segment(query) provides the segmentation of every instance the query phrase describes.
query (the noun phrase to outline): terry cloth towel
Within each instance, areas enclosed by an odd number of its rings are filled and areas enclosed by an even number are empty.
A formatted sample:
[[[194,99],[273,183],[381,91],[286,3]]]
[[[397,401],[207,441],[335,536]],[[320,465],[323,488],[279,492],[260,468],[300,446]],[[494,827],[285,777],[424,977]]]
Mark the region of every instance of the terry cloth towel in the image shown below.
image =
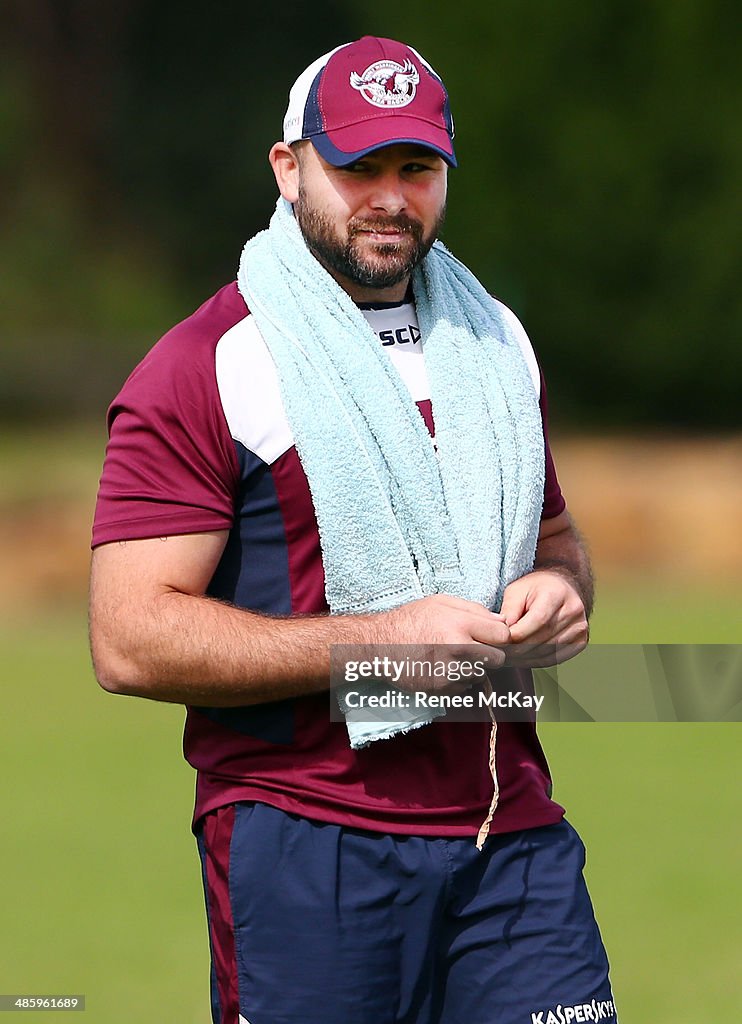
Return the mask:
[[[525,360],[500,307],[474,276],[437,241],[412,277],[435,423],[435,444],[402,379],[357,306],[308,250],[289,204],[280,198],[268,229],[248,240],[241,257],[237,283],[276,365],[286,413],[310,487],[320,535],[327,599],[331,614],[379,612],[435,593],[448,593],[498,610],[505,586],[532,568],[543,498],[544,445],[538,400]],[[430,722],[438,714],[422,708],[371,723],[367,711],[355,712],[346,704],[347,691],[378,692],[378,682],[337,689],[353,749]]]

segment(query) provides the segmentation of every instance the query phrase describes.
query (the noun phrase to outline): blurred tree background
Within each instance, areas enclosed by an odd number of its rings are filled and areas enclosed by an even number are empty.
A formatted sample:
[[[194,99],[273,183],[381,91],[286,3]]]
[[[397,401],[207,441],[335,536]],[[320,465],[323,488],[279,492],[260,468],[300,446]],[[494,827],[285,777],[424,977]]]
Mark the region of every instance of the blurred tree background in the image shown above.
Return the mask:
[[[495,292],[518,311],[538,347],[562,426],[720,430],[738,424],[742,298],[737,283],[741,164],[739,40],[723,0],[611,0],[601,3],[500,0],[452,6],[437,0],[410,0],[390,14],[337,0],[314,3],[187,5],[139,0],[3,0],[0,40],[0,207],[4,226],[0,248],[0,406],[7,421],[99,414],[129,369],[162,332],[234,275],[242,243],[267,222],[276,193],[265,155],[280,131],[288,88],[301,67],[332,46],[367,32],[409,39],[443,75],[452,97],[460,168],[452,174],[446,241]]]
[[[460,166],[452,175],[446,241],[523,320],[545,366],[551,402],[552,444],[568,504],[591,542],[598,582],[594,643],[726,644],[740,642],[742,435],[739,429],[741,290],[737,284],[742,150],[738,17],[723,0],[469,0],[406,0],[391,7],[339,0],[181,4],[166,0],[0,0],[0,662],[6,682],[0,760],[6,798],[0,836],[6,942],[0,945],[0,984],[5,992],[86,992],[95,1022],[122,1024],[133,1016],[201,1024],[207,1019],[207,945],[196,861],[187,827],[193,778],[179,755],[182,708],[108,697],[95,686],[87,650],[84,607],[89,561],[89,528],[104,445],[104,410],[128,372],[161,334],[234,276],[243,241],[266,224],[277,196],[266,153],[279,135],[289,87],[301,69],[323,52],[367,32],[401,38],[414,44],[443,76],[451,93]],[[542,730],[561,800],[577,822],[590,850],[589,880],[611,956],[620,1011],[637,1024],[725,1020],[738,969],[740,860],[739,741],[734,725],[577,724]]]

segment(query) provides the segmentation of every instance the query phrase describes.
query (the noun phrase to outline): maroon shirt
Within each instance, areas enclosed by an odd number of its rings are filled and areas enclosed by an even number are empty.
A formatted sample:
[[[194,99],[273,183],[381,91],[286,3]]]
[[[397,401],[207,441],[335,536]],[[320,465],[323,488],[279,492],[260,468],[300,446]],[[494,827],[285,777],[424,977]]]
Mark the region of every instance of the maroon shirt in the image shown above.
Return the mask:
[[[278,615],[327,612],[319,537],[309,489],[282,405],[273,363],[234,282],[224,288],[162,338],[130,376],[109,410],[109,441],[95,516],[93,546],[116,541],[217,530],[229,531],[224,553],[209,587],[209,594],[248,609]],[[343,723],[330,722],[330,694],[321,694],[237,708],[188,707],[184,739],[184,756],[198,771],[195,817],[237,800],[257,800],[308,818],[388,833],[450,836],[475,835],[487,813],[494,788],[489,767],[489,724],[440,721],[353,752]],[[498,728],[496,765],[501,795],[491,832],[506,832],[560,821],[564,810],[551,800],[548,768],[532,722],[500,722]],[[541,402],[545,441],[546,477],[543,518],[555,517],[565,508],[548,445],[543,384]],[[418,404],[432,432],[433,424],[429,399]]]

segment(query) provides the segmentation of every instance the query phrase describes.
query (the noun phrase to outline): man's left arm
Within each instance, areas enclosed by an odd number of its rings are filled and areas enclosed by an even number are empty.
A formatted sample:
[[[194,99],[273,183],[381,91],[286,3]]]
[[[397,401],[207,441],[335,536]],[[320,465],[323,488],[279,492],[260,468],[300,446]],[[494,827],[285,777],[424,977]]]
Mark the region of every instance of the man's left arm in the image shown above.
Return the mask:
[[[558,516],[542,521],[532,572],[511,583],[505,590],[501,611],[510,630],[512,647],[508,651],[507,662],[512,665],[535,666],[562,662],[581,652],[588,643],[588,620],[593,604],[593,580],[589,557],[585,545],[569,513],[565,509]]]

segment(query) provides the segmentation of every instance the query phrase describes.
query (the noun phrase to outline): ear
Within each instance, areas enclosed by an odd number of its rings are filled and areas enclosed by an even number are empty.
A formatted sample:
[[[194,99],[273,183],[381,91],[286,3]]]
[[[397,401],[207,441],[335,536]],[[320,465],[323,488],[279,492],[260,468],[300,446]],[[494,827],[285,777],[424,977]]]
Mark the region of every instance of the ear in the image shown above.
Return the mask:
[[[278,142],[270,149],[269,160],[281,195],[288,203],[294,203],[298,199],[299,191],[299,166],[297,158],[293,150],[286,143]]]

